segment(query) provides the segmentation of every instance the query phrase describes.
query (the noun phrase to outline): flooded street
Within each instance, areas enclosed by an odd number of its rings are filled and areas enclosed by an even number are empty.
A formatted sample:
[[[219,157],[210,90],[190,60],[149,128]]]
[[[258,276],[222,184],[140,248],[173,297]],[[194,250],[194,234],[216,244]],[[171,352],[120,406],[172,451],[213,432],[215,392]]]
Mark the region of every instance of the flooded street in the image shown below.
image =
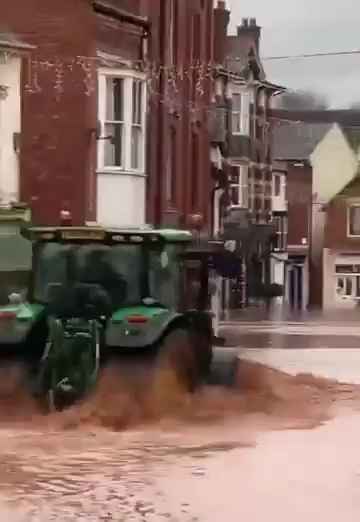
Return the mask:
[[[0,426],[1,469],[0,480],[0,515],[3,520],[22,521],[66,521],[83,520],[216,522],[243,520],[313,521],[318,520],[354,522],[360,518],[360,458],[358,450],[358,435],[360,427],[360,351],[354,348],[360,341],[360,328],[352,321],[338,325],[331,322],[247,322],[222,325],[232,342],[237,339],[239,359],[236,390],[209,387],[194,397],[175,402],[170,410],[159,403],[156,411],[149,411],[149,403],[138,395],[120,388],[111,375],[104,379],[94,398],[66,413],[44,418],[31,403],[19,401],[17,414],[2,419]],[[319,337],[335,339],[333,346],[319,345]],[[257,344],[266,335],[271,344]],[[299,338],[299,344],[292,346],[293,337]],[[354,347],[348,347],[350,337]],[[275,346],[279,337],[282,345]]]

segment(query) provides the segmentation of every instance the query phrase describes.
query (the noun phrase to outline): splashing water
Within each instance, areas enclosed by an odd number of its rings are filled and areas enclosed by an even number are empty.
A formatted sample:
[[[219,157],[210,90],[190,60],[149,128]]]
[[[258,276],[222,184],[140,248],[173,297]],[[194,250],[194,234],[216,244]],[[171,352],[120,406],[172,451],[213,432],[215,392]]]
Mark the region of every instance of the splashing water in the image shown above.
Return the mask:
[[[114,431],[124,430],[140,426],[169,423],[173,425],[181,423],[216,423],[228,419],[250,416],[260,416],[276,425],[296,428],[317,426],[332,417],[335,405],[344,404],[357,404],[360,397],[360,388],[354,385],[347,385],[310,375],[299,375],[295,377],[259,364],[239,360],[236,375],[236,382],[232,389],[212,386],[206,386],[193,395],[184,393],[171,373],[164,371],[158,373],[156,379],[152,381],[145,365],[113,364],[104,369],[95,392],[91,395],[65,412],[49,415],[45,415],[24,384],[24,370],[20,365],[6,368],[1,376],[0,383],[0,425],[14,422],[43,428],[72,430],[70,429],[104,428]]]

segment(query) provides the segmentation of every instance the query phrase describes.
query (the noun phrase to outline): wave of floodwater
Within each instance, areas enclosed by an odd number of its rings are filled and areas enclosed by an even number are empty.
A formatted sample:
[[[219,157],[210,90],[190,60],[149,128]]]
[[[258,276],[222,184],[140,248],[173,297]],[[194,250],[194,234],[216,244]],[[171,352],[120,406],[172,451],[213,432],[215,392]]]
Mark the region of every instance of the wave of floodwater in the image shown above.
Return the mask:
[[[339,403],[358,404],[360,397],[360,387],[344,384],[310,375],[299,375],[294,377],[260,364],[239,360],[234,387],[230,389],[208,385],[194,395],[187,395],[178,389],[170,374],[161,374],[155,383],[150,382],[146,372],[134,374],[131,366],[111,365],[103,370],[97,389],[93,395],[63,413],[44,415],[38,404],[21,384],[21,368],[17,367],[7,370],[0,380],[0,425],[21,424],[28,428],[73,429],[103,428],[117,431],[163,423],[177,424],[182,423],[215,423],[230,419],[239,419],[255,415],[277,427],[285,426],[289,428],[310,428],[318,425],[332,417],[335,408]]]

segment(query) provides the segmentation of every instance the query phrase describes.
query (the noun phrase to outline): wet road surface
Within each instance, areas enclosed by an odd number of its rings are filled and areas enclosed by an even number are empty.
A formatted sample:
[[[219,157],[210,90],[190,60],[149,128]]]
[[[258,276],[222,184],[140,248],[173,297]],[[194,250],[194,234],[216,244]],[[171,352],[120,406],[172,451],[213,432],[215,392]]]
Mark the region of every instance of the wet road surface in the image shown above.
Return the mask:
[[[208,388],[194,398],[185,398],[171,411],[154,419],[142,416],[141,404],[130,394],[117,390],[113,382],[108,382],[91,402],[64,414],[45,419],[29,404],[24,404],[24,416],[18,412],[16,420],[2,419],[0,423],[0,520],[23,521],[141,521],[216,522],[246,520],[257,522],[268,520],[300,522],[317,520],[352,522],[360,520],[360,454],[358,450],[358,434],[360,430],[360,388],[347,383],[360,383],[360,350],[348,350],[345,340],[360,341],[360,329],[354,321],[339,325],[319,322],[246,322],[223,325],[224,331],[235,339],[239,347],[238,389]],[[337,339],[330,350],[326,343],[308,340],[320,331],[323,339]],[[262,349],[258,335],[268,336],[273,343]],[[292,337],[300,338],[307,349],[294,349]],[[277,346],[274,335],[282,338],[282,346]],[[343,381],[343,386],[322,377]]]

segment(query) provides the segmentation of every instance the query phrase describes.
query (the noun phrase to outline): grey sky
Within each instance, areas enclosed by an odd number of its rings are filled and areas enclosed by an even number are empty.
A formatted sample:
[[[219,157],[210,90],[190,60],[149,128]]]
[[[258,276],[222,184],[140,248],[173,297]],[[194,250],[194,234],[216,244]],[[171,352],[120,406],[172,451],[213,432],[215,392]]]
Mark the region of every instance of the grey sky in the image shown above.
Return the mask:
[[[328,0],[227,0],[227,5],[231,10],[231,29],[233,33],[243,17],[256,17],[259,25],[263,27],[261,50],[263,56],[283,55],[360,49],[360,0],[333,0],[333,3]],[[345,107],[353,101],[360,101],[360,54],[352,56],[320,58],[274,62],[264,62],[269,80],[281,83],[290,88],[304,88],[326,93],[335,107]]]

